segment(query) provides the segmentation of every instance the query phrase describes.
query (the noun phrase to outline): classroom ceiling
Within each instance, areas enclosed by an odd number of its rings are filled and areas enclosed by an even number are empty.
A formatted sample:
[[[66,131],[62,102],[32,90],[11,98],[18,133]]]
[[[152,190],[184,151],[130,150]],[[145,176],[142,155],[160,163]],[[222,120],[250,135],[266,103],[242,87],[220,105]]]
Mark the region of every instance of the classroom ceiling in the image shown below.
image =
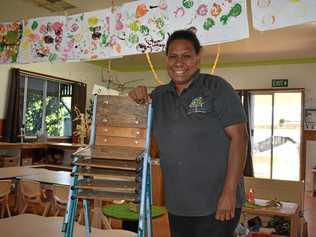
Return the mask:
[[[254,30],[252,26],[250,7],[250,0],[248,0],[248,15],[250,30],[250,38],[234,42],[222,44],[220,58],[220,63],[245,63],[263,61],[274,61],[283,60],[292,61],[303,60],[307,61],[310,59],[315,60],[316,56],[316,22],[269,31],[261,32]],[[54,15],[65,14],[65,11],[57,11],[53,12],[43,5],[57,0],[1,0],[0,15],[0,22],[10,21],[25,18]],[[61,0],[68,5],[73,6],[67,10],[67,14],[72,14],[106,8],[111,6],[112,0]],[[129,56],[112,60],[113,67],[122,70],[133,67],[138,68],[147,68],[147,63],[144,55],[137,55],[133,56]],[[202,59],[202,64],[213,64],[218,47],[214,46],[206,46],[203,48]],[[157,53],[152,55],[152,61],[157,68],[163,67],[164,63],[164,57],[162,53]],[[115,6],[124,3],[132,0],[114,0]],[[97,61],[96,63],[100,65],[106,65],[106,61]]]

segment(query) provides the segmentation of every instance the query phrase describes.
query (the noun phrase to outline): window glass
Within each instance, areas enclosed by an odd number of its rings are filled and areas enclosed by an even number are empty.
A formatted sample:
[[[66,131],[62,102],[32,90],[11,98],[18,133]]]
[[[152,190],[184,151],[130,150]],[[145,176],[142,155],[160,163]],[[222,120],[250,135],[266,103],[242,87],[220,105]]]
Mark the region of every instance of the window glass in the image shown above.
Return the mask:
[[[31,77],[28,77],[28,80],[26,80],[27,88],[26,110],[25,113],[25,135],[28,136],[36,136],[37,132],[41,131],[42,127],[43,109],[43,101],[44,81],[42,80]],[[23,100],[23,96],[21,99]]]

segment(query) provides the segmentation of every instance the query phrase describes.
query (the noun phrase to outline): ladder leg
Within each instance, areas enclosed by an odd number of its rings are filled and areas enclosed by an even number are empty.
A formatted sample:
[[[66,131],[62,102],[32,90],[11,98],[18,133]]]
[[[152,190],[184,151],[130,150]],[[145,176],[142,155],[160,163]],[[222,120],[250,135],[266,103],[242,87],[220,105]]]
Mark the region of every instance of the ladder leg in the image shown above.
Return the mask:
[[[73,192],[76,184],[77,184],[78,177],[79,176],[75,175],[77,171],[78,167],[75,165],[72,169],[70,185],[70,188],[68,196],[68,200],[66,209],[63,223],[62,228],[62,232],[66,232],[70,217],[70,210],[72,210],[72,207],[73,203],[71,197],[73,196]],[[74,161],[75,162],[79,159],[77,158],[75,158]]]
[[[151,195],[151,191],[149,194],[148,191],[151,181],[152,180],[148,180],[148,173],[150,173],[151,164],[150,157],[150,144],[152,120],[153,111],[152,106],[150,103],[148,107],[147,122],[147,129],[146,133],[145,150],[143,158],[142,180],[141,188],[142,188],[141,192],[140,209],[139,218],[138,237],[145,237],[146,220],[146,218],[149,223],[147,227],[150,231],[151,233],[151,212],[148,217],[147,214],[147,210],[151,210],[151,204],[150,206],[151,199],[146,197],[147,196]],[[146,205],[146,202],[148,202],[148,205]],[[151,235],[148,235],[148,237],[151,237]]]
[[[75,222],[75,218],[76,214],[78,201],[77,194],[77,190],[75,190],[74,195],[72,198],[73,198],[73,204],[70,217],[69,224],[68,223],[69,227],[69,237],[72,237],[73,235],[73,231]]]
[[[85,225],[85,229],[86,237],[90,237],[91,229],[91,227],[89,215],[90,214],[89,207],[89,201],[85,199],[83,201],[84,215]]]
[[[139,214],[138,235],[136,236],[141,237],[145,237],[145,228],[146,210],[146,204],[145,206],[146,198],[146,184],[147,174],[146,176],[147,171],[148,165],[147,166],[146,154],[144,154],[143,165],[142,174],[142,178],[141,183],[142,181],[141,188],[140,209]]]
[[[151,165],[149,162],[148,165],[146,189],[146,211],[147,219],[146,217],[147,227],[147,237],[152,237],[153,233],[152,232],[152,197],[151,188],[152,190],[151,183]]]
[[[72,237],[73,235],[73,227],[75,219],[76,212],[78,200],[77,197],[77,191],[76,187],[78,180],[78,176],[76,175],[73,176],[72,185],[70,189],[69,196],[70,201],[68,201],[67,206],[67,208],[65,216],[63,228],[65,228],[66,234],[65,232],[65,237]],[[69,207],[68,205],[69,203]],[[67,213],[67,217],[66,215]]]

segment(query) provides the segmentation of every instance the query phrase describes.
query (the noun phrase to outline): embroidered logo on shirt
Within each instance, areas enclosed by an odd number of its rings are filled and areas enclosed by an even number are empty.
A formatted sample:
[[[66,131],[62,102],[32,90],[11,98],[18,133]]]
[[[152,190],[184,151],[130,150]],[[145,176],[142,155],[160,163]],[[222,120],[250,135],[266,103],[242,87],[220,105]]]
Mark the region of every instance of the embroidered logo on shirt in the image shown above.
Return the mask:
[[[207,113],[208,111],[207,104],[204,98],[202,97],[197,97],[193,99],[192,100],[190,104],[189,103],[187,114],[198,113]]]

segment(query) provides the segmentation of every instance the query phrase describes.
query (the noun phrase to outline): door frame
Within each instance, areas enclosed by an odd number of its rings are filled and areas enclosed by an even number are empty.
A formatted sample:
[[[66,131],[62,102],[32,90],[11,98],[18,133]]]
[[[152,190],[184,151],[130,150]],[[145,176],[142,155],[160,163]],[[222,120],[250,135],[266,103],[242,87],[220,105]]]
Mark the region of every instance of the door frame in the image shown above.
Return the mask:
[[[299,156],[300,162],[299,178],[301,182],[302,181],[305,180],[306,164],[306,142],[304,134],[304,122],[305,100],[305,92],[304,88],[281,88],[273,89],[275,88],[272,88],[268,89],[237,89],[237,91],[241,91],[246,90],[250,93],[255,94],[267,94],[290,92],[300,92],[301,94],[301,124],[300,137],[301,141],[300,146],[300,152],[299,150],[300,158]],[[271,161],[270,168],[270,176],[272,177],[271,173],[273,172],[272,168],[273,168],[272,162]],[[272,111],[275,111],[274,110],[274,104],[273,100],[274,96],[272,96]],[[273,115],[274,113],[272,112],[272,121],[271,126],[274,126],[274,120]],[[273,148],[272,147],[271,152],[272,153],[273,152]]]

